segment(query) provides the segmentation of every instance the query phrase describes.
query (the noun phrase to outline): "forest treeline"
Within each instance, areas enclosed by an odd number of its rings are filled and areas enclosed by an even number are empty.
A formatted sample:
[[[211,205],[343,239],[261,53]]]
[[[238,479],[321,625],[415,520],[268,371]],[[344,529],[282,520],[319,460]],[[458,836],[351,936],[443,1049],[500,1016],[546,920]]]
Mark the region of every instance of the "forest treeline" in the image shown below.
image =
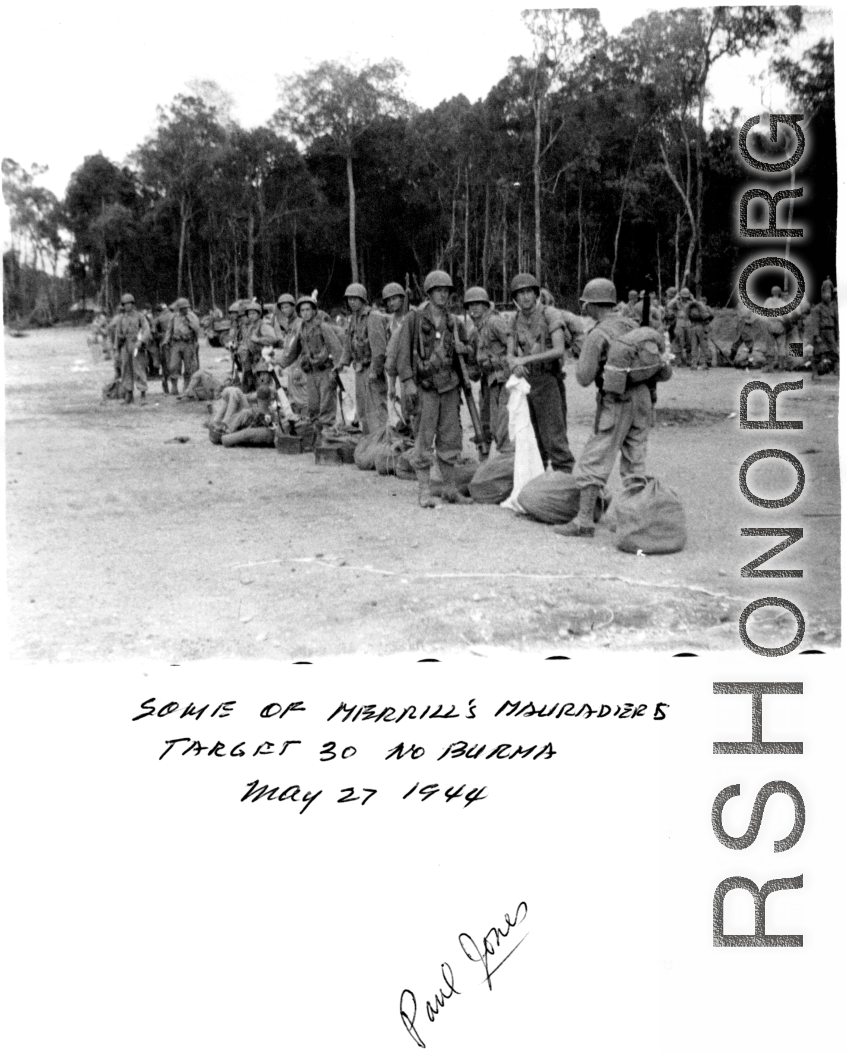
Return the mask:
[[[72,176],[63,201],[37,185],[38,169],[27,171],[8,158],[3,163],[3,190],[12,220],[13,245],[4,256],[6,318],[33,308],[33,272],[57,273],[64,260],[74,299],[96,298],[109,310],[125,290],[150,304],[186,294],[200,310],[254,294],[261,299],[317,288],[322,302],[338,303],[349,280],[363,281],[374,296],[387,281],[420,281],[432,267],[448,269],[459,286],[483,284],[499,302],[516,271],[533,270],[564,304],[574,305],[585,279],[601,274],[625,289],[686,284],[720,307],[731,298],[740,260],[752,254],[737,238],[739,188],[758,182],[737,157],[738,129],[751,113],[711,113],[709,89],[718,58],[769,50],[772,72],[786,84],[797,113],[803,112],[809,147],[790,178],[760,177],[758,184],[774,193],[791,185],[814,191],[781,206],[778,225],[786,227],[788,207],[807,235],[790,247],[815,292],[826,273],[834,276],[836,191],[833,44],[822,38],[797,63],[784,56],[785,46],[804,24],[800,7],[713,7],[649,13],[616,36],[607,35],[594,9],[524,11],[535,44],[533,56],[511,59],[504,77],[477,103],[460,95],[429,109],[416,109],[403,98],[403,68],[394,58],[356,68],[327,61],[302,74],[279,78],[279,108],[267,125],[246,130],[232,118],[232,100],[213,82],[195,82],[158,113],[157,127],[122,165],[99,154],[85,158]],[[786,142],[752,134],[753,153],[784,156]],[[752,248],[784,255],[786,242],[757,239]],[[751,206],[750,224],[767,225],[765,202]],[[58,285],[52,281],[40,291],[51,309]]]

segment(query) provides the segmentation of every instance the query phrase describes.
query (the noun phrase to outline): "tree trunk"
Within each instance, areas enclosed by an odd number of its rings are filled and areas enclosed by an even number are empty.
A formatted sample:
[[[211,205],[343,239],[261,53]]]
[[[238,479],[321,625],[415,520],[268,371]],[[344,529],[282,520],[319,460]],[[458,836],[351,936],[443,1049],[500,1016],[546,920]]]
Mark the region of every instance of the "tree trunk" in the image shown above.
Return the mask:
[[[658,304],[662,304],[664,291],[662,283],[660,240],[658,230],[657,231],[656,243],[657,253],[657,298]]]
[[[358,259],[356,241],[356,201],[353,169],[352,144],[348,149],[346,159],[346,166],[348,187],[349,217],[349,243],[351,267],[351,278],[353,283],[359,282]]]
[[[294,291],[295,301],[299,296],[299,281],[298,274],[297,251],[297,221],[295,214],[293,223],[292,246],[294,285]]]
[[[177,288],[177,295],[181,297],[183,294],[183,277],[186,239],[188,220],[188,211],[185,195],[183,195],[180,201],[180,235],[178,261]]]
[[[520,272],[523,270],[523,253],[522,230],[522,203],[519,199],[518,204],[518,216],[517,239],[517,250],[518,254],[517,265],[517,271]]]
[[[507,214],[505,200],[504,198],[503,221],[502,256],[503,301],[504,303],[508,304],[510,299],[509,294],[507,278]]]
[[[541,120],[542,103],[540,99],[536,99],[535,110],[534,155],[533,161],[535,244],[535,274],[536,280],[543,283],[542,268],[541,239]]]
[[[248,218],[247,241],[247,295],[248,299],[252,299],[254,295],[254,218],[252,209],[251,207]]]
[[[486,180],[485,218],[483,238],[482,257],[482,277],[483,285],[487,285],[488,275],[489,259],[488,255],[489,249],[490,215],[490,183]]]
[[[213,257],[211,245],[209,243],[209,283],[211,303],[213,310],[217,305],[216,300],[213,265]]]
[[[676,218],[676,222],[674,239],[675,261],[675,286],[678,293],[681,289],[680,282],[680,269],[679,246],[681,215],[677,211]]]
[[[583,229],[582,206],[582,186],[580,183],[578,195],[578,262],[577,289],[582,290],[583,286],[582,267],[583,245]]]
[[[465,165],[465,204],[464,227],[464,248],[463,271],[463,285],[467,288],[469,281],[469,180],[469,166]]]

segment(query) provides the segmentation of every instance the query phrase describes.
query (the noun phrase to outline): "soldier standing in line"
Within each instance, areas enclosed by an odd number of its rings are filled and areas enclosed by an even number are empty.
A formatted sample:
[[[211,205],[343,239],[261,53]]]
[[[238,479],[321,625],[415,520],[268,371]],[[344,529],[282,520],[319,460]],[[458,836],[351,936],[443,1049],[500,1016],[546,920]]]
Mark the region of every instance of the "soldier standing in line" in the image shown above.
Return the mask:
[[[540,287],[534,275],[523,273],[516,276],[511,283],[511,291],[518,309],[509,335],[508,364],[512,374],[526,378],[530,385],[528,400],[531,420],[544,466],[550,465],[554,471],[572,472],[575,458],[569,447],[567,436],[567,408],[562,364],[566,351],[566,330],[559,312],[538,302]]]
[[[199,344],[200,324],[187,299],[179,298],[174,304],[174,314],[170,320],[163,345],[167,358],[167,377],[172,395],[178,395],[178,380],[181,369],[183,374],[183,393],[188,388],[191,376],[199,368]]]
[[[638,323],[621,315],[615,308],[617,298],[614,284],[606,279],[593,279],[586,284],[581,298],[585,312],[598,323],[587,336],[576,369],[577,379],[581,386],[597,385],[597,411],[594,434],[587,440],[573,474],[580,490],[580,503],[577,517],[569,523],[554,528],[555,532],[564,536],[593,537],[595,532],[593,516],[596,501],[612,470],[619,451],[621,456],[620,471],[623,479],[645,473],[647,439],[654,420],[652,389],[656,382],[669,380],[672,374],[669,355],[655,380],[633,384],[629,380],[622,396],[603,391],[603,373],[611,338],[638,329]]]
[[[742,303],[738,303],[737,311],[736,334],[730,349],[730,360],[736,368],[749,368],[749,361],[754,349],[756,330],[755,317],[752,311]],[[739,350],[743,344],[748,351],[742,358],[737,358]]]
[[[163,347],[172,315],[172,313],[167,304],[159,303],[151,327],[152,336],[151,345],[151,357],[154,368],[158,371],[161,378],[163,393],[168,395],[166,354]]]
[[[419,486],[418,504],[424,508],[436,507],[430,491],[430,473],[433,443],[444,484],[442,499],[448,503],[469,504],[473,501],[458,492],[454,470],[462,451],[463,437],[460,415],[461,395],[454,354],[460,354],[466,339],[465,327],[446,309],[453,286],[449,273],[436,270],[426,275],[423,288],[428,301],[416,310],[409,312],[403,322],[398,339],[397,372],[402,383],[407,404],[419,403],[420,415],[414,449],[409,461],[415,470]]]
[[[362,284],[352,283],[345,291],[345,299],[350,313],[344,332],[344,350],[340,366],[352,365],[355,377],[355,393],[356,411],[363,435],[378,430],[387,423],[387,386],[385,378],[386,344],[386,328],[383,318],[367,304],[367,292]]]
[[[239,340],[236,353],[241,375],[241,387],[243,392],[248,393],[254,391],[256,387],[256,379],[253,367],[259,356],[253,338],[257,333],[261,325],[261,307],[256,301],[249,301],[244,304],[244,317],[239,328]]]
[[[812,362],[815,376],[820,376],[830,372],[838,373],[840,364],[839,343],[839,324],[837,304],[830,279],[826,279],[822,285],[820,302],[810,311],[810,327],[812,335],[813,351]]]
[[[139,387],[139,397],[142,402],[146,399],[147,386],[146,371],[146,352],[144,347],[150,340],[150,329],[146,317],[136,309],[134,298],[131,294],[124,294],[121,298],[121,311],[115,326],[115,344],[120,363],[120,377],[124,403],[129,404],[133,403],[135,385]]]
[[[688,317],[690,324],[690,333],[691,355],[690,363],[691,368],[706,369],[709,365],[711,357],[709,350],[708,326],[713,316],[704,299],[691,299],[688,309]],[[712,364],[717,365],[716,359]]]
[[[397,360],[399,333],[409,309],[406,293],[400,283],[392,282],[383,287],[382,294],[383,307],[387,313],[388,323],[388,335],[385,368],[388,396],[396,403],[398,396],[402,399],[402,387],[398,393]],[[408,411],[408,407],[403,407],[403,414],[407,424],[414,434],[415,422],[412,415]]]
[[[283,362],[284,369],[297,361],[306,377],[308,414],[319,439],[322,432],[332,431],[335,425],[336,411],[337,370],[343,353],[342,346],[332,326],[317,317],[317,302],[310,296],[301,296],[295,305],[301,324],[296,334],[291,348]]]
[[[768,335],[768,366],[766,373],[775,370],[782,371],[787,368],[788,354],[786,328],[784,315],[765,318],[765,324]],[[771,288],[771,295],[765,300],[764,307],[777,309],[785,307],[785,302],[782,297],[782,291],[780,287],[775,286]]]
[[[687,287],[683,287],[673,303],[674,313],[675,349],[678,356],[680,365],[690,365],[692,353],[692,335],[691,331],[692,325],[689,312],[693,299],[692,293]]]
[[[505,386],[511,372],[508,362],[508,327],[501,317],[492,310],[492,305],[486,290],[481,287],[472,287],[465,292],[464,304],[474,324],[474,329],[470,336],[471,360],[475,362],[481,373],[481,384],[485,384],[488,392],[490,412],[490,431],[499,452],[511,452],[513,448],[509,438],[508,392]]]

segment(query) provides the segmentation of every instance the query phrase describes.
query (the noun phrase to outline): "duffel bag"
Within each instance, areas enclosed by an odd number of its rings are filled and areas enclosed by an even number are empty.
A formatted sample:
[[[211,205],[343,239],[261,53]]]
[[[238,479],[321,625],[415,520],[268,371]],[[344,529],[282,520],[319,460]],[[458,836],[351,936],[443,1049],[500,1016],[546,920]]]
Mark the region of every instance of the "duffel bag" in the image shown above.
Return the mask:
[[[580,490],[573,476],[567,473],[555,471],[537,476],[521,489],[518,499],[519,504],[528,516],[543,523],[558,524],[570,522],[578,514],[580,499]],[[598,522],[610,504],[610,498],[601,490],[594,507],[594,521]]]
[[[470,496],[478,503],[500,504],[510,496],[513,486],[515,459],[514,453],[498,455],[484,462],[476,471],[471,480],[469,487]]]
[[[643,476],[634,476],[627,479],[617,504],[617,520],[616,547],[626,553],[665,554],[682,550],[686,542],[686,530],[684,509],[677,494],[655,477]]]

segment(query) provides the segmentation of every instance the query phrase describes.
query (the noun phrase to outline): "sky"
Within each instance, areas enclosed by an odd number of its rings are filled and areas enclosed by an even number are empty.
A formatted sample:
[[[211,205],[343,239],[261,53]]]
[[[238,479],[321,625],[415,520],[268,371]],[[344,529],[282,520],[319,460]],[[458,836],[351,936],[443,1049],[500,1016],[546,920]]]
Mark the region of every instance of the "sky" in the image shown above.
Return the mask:
[[[25,3],[3,16],[4,48],[0,142],[1,153],[27,167],[34,163],[50,166],[38,182],[63,197],[70,176],[86,156],[100,151],[119,164],[154,129],[157,105],[165,105],[193,79],[213,79],[235,98],[235,119],[248,128],[264,123],[278,107],[277,74],[297,73],[326,58],[376,61],[389,56],[399,58],[407,68],[406,91],[411,101],[424,108],[462,93],[475,102],[505,75],[511,55],[531,53],[531,42],[519,16],[523,4],[499,0],[484,4],[415,4],[381,3],[351,2],[290,6],[258,0],[241,10],[173,0],[148,0],[142,5],[116,5],[113,0],[80,0],[73,4],[44,0],[37,5],[37,23]],[[738,104],[745,111],[782,108],[786,101],[782,87],[767,74],[767,54],[720,61],[712,78],[715,106],[725,111]],[[614,34],[648,10],[681,4],[599,4],[606,30]],[[809,9],[810,30],[794,43],[796,56],[832,28],[826,9]]]

